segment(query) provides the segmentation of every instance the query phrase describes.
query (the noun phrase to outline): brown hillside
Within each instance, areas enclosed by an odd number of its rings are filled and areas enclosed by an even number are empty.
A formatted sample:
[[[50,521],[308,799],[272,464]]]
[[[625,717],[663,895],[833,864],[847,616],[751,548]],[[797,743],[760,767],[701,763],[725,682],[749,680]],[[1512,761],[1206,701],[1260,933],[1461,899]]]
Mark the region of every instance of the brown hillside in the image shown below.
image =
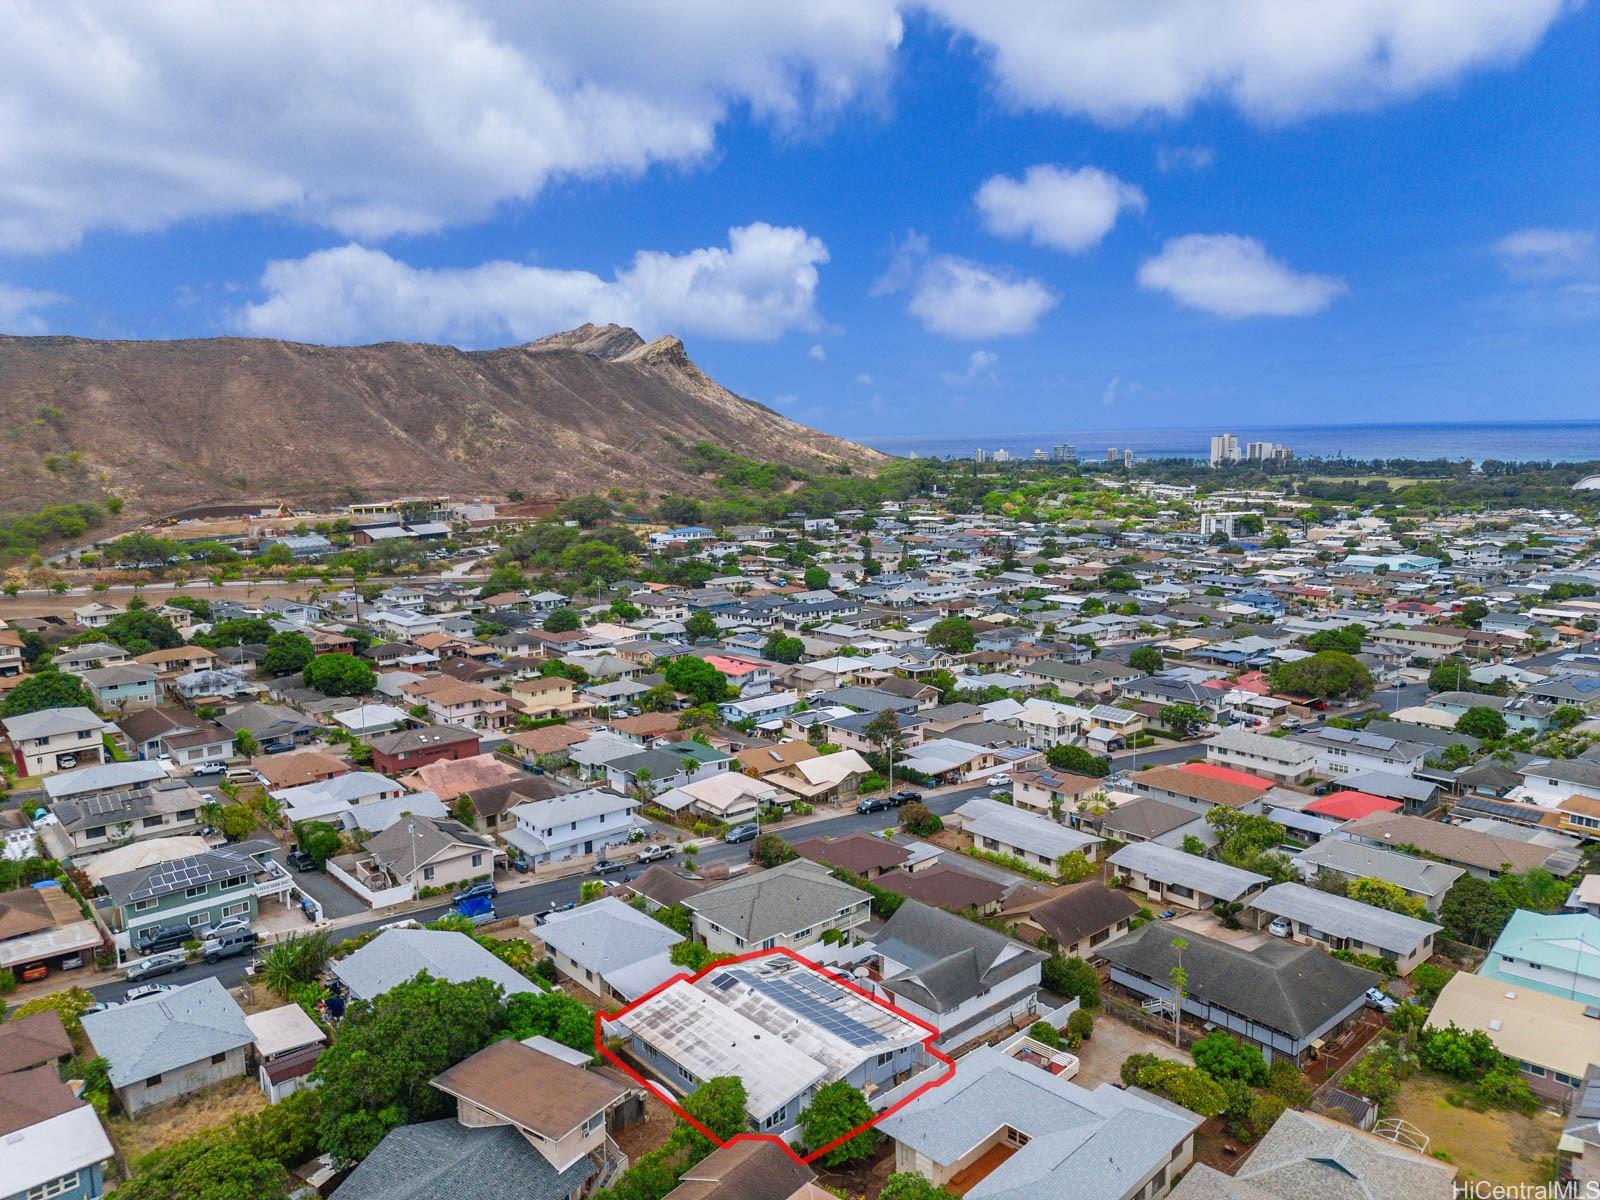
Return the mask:
[[[586,326],[525,345],[472,353],[445,346],[396,343],[344,348],[239,338],[169,341],[100,341],[60,337],[0,337],[0,422],[8,441],[0,474],[0,512],[19,513],[70,500],[124,496],[128,515],[163,513],[199,503],[277,499],[321,503],[432,491],[466,494],[505,492],[576,494],[618,486],[630,491],[695,491],[705,484],[685,472],[682,448],[704,440],[746,457],[820,471],[842,464],[859,469],[883,461],[876,452],[808,428],[730,392],[700,372],[675,336],[646,343],[629,328]]]

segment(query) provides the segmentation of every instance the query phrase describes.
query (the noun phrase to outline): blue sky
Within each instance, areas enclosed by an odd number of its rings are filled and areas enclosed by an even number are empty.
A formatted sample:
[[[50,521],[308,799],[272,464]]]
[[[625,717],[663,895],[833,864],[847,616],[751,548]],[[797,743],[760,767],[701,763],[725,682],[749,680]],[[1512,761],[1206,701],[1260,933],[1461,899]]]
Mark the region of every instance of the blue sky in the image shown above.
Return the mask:
[[[1343,6],[1272,0],[1171,0],[1136,6],[1093,0],[822,0],[803,6],[720,0],[477,7],[443,0],[384,0],[343,8],[286,0],[227,16],[161,4],[23,6],[0,53],[0,331],[142,338],[252,334],[324,342],[430,339],[471,347],[510,344],[593,319],[682,335],[696,361],[737,392],[847,435],[1264,424],[1595,417],[1600,402],[1600,11],[1564,0],[1375,0]]]

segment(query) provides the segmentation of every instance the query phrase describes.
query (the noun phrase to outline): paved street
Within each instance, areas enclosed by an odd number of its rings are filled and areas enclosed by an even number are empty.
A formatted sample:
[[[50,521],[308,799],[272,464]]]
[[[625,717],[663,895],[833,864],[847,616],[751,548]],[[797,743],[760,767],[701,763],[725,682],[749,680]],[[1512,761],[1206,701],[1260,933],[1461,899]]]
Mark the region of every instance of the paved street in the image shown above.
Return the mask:
[[[496,900],[495,909],[500,916],[524,916],[577,900],[586,875],[572,875],[505,890]],[[868,814],[849,812],[838,816],[775,827],[787,840],[798,841],[816,837],[833,837],[862,832],[873,833],[898,826],[897,811],[889,810]],[[441,898],[437,904],[414,910],[374,915],[370,920],[338,925],[332,932],[336,941],[350,938],[399,920],[413,919],[426,923],[445,915],[451,906],[448,898]],[[160,978],[163,983],[186,984],[213,976],[231,988],[243,980],[247,956],[242,956],[211,965],[200,962]],[[358,902],[334,881],[318,873],[296,873],[297,882],[321,902],[324,892],[339,893],[340,912],[329,909],[330,917],[361,910]],[[967,786],[926,794],[929,809],[946,816],[971,796],[988,794],[992,788]],[[697,858],[701,866],[723,862],[747,861],[750,844],[728,845],[720,842],[702,847]],[[121,979],[90,988],[98,999],[119,1001],[129,985]]]

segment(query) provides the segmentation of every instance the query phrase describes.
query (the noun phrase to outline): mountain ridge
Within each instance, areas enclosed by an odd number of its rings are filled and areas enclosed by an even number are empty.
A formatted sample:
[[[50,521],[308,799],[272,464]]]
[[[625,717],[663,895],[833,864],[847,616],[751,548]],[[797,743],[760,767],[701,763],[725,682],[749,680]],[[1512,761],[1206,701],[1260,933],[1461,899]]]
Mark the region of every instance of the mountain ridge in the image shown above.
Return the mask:
[[[586,325],[523,344],[483,350],[405,341],[346,346],[234,337],[146,341],[0,336],[0,423],[8,430],[7,469],[0,473],[0,512],[21,513],[68,501],[121,496],[129,516],[156,515],[201,504],[283,499],[299,503],[331,503],[419,492],[577,494],[614,488],[650,494],[705,491],[709,482],[693,473],[684,451],[704,440],[733,453],[817,472],[869,469],[887,460],[877,452],[814,430],[730,391],[700,370],[675,335],[647,341],[627,327]]]

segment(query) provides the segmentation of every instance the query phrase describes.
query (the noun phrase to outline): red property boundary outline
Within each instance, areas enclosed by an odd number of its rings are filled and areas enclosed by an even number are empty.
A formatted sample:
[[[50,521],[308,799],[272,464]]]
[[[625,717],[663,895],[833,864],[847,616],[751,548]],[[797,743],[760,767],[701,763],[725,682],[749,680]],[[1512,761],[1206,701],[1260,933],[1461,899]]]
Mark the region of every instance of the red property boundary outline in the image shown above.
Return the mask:
[[[786,947],[774,947],[719,960],[694,974],[679,973],[621,1008],[610,1012],[596,1012],[594,1019],[596,1051],[719,1148],[743,1141],[762,1141],[777,1144],[796,1163],[807,1165],[903,1108],[924,1093],[949,1081],[955,1075],[956,1061],[935,1047],[938,1029],[892,1005],[844,977]],[[719,1140],[714,1133],[686,1111],[669,1091],[632,1068],[604,1044],[604,1024],[616,1021],[677,982],[694,982],[710,973],[738,963],[776,956],[786,957],[928,1032],[921,1044],[931,1057],[945,1065],[946,1070],[937,1078],[922,1085],[864,1123],[802,1157],[778,1135],[742,1131],[726,1141]]]

